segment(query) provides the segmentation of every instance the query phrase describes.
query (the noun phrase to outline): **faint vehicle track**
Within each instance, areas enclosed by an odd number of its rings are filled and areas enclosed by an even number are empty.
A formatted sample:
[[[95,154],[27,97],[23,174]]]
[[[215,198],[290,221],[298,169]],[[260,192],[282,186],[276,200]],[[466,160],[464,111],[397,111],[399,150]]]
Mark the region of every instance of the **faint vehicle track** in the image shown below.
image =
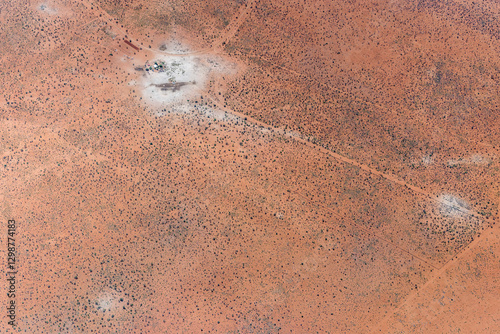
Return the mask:
[[[391,174],[385,173],[354,160],[334,152],[322,146],[312,142],[306,137],[291,136],[297,141],[311,148],[316,149],[333,157],[338,160],[357,167],[372,174],[380,176],[392,182],[405,187],[416,193],[423,195],[431,200],[442,204],[452,208],[455,210],[488,222],[492,223],[492,221],[482,215],[463,207],[457,207],[452,203],[441,198],[437,195],[432,194],[419,187],[410,184],[402,180]],[[245,114],[240,113],[230,109],[221,107],[224,105],[221,96],[216,96],[218,107],[249,121],[254,124],[268,128],[272,127]],[[292,133],[282,129],[275,129],[278,133],[285,134],[290,134]]]
[[[237,32],[240,27],[245,21],[253,6],[255,0],[250,0],[246,3],[242,4],[237,17],[229,23],[230,24],[226,27],[226,31],[213,43],[212,49],[219,50],[224,47],[227,43]]]
[[[451,203],[416,186],[410,184],[402,180],[391,174],[385,173],[354,160],[334,152],[322,146],[310,141],[307,137],[303,137],[291,136],[297,141],[311,148],[331,156],[340,161],[357,167],[372,174],[382,177],[389,181],[405,187],[414,192],[443,205],[455,208],[453,209],[485,221],[489,221],[489,219],[473,211],[463,207],[456,207]],[[254,0],[250,0],[247,4],[241,6],[237,18],[230,23],[225,31],[209,50],[202,50],[188,54],[196,54],[211,51],[215,51],[220,52],[226,43],[234,36],[249,14],[253,6]],[[376,233],[370,229],[355,223],[352,223],[357,227],[385,242],[390,244],[395,248],[404,253],[408,254],[435,269],[444,268],[451,260],[441,267],[437,267],[426,260],[397,245]],[[221,109],[240,117],[256,125],[267,128],[271,128],[271,126],[255,119],[249,116],[224,107],[220,96],[215,96],[216,101],[211,100]],[[336,90],[327,84],[318,81],[294,70],[283,66],[276,66],[296,76],[305,77],[331,90]],[[304,195],[294,191],[295,194],[309,201],[312,205],[319,206],[333,214],[330,209],[319,203],[314,203]],[[102,14],[108,18],[111,23],[115,20],[105,11],[95,6],[91,5],[87,2],[87,6],[97,8],[98,13],[96,15]],[[278,133],[285,135],[292,134],[282,129],[273,129]],[[120,27],[113,23],[113,25],[126,37],[125,33]],[[270,60],[261,56],[257,55],[255,56],[270,63]],[[173,87],[165,87],[170,90]],[[464,250],[456,255],[464,253]],[[469,246],[474,242],[472,241]]]
[[[311,141],[295,137],[299,141],[311,147],[316,148],[330,155],[339,160],[358,167],[364,170],[384,178],[397,184],[404,186],[413,191],[426,196],[427,197],[432,200],[447,206],[452,207],[456,210],[485,221],[491,222],[491,220],[484,216],[466,208],[462,207],[456,207],[451,203],[438,197],[428,192],[419,187],[412,185],[398,178],[394,175],[382,172],[363,164],[334,152],[322,146],[309,142]],[[325,87],[329,90],[341,93],[329,85],[294,70],[277,64],[277,67],[299,77],[305,77],[314,82]],[[255,55],[257,57],[267,62],[273,63],[272,61],[263,56]],[[368,101],[362,100],[362,102],[373,105],[375,105]],[[254,122],[257,121],[245,115],[246,119],[250,119]],[[273,74],[264,70],[262,70],[271,76]],[[268,127],[267,123],[265,126]],[[353,98],[357,100],[359,99]]]
[[[225,31],[213,44],[211,48],[204,49],[188,53],[182,55],[189,55],[198,54],[210,51],[220,50],[236,33],[245,20],[253,6],[254,0],[249,0],[248,3],[243,3],[241,6],[236,18],[230,22]],[[98,17],[107,18],[108,24],[121,34],[116,36],[125,39],[125,37],[129,38],[128,33],[116,23],[116,19],[109,14],[105,10],[94,4],[89,0],[82,0],[82,4],[91,12]],[[162,52],[162,54],[176,56],[180,55],[173,53]],[[146,50],[140,49],[141,51],[150,52],[150,50]],[[128,45],[130,42],[125,41]]]
[[[391,174],[385,173],[334,152],[320,145],[311,142],[305,138],[294,136],[296,140],[312,148],[317,149],[332,156],[338,160],[358,167],[373,174],[378,175],[390,181],[403,186],[432,200],[447,206],[452,207],[454,203],[450,203],[426,191],[421,188],[410,184],[402,180]],[[242,4],[237,18],[229,24],[227,29],[215,43],[215,50],[220,51],[219,47],[224,45],[229,39],[233,37],[250,12],[254,4],[254,0],[250,0],[247,4]],[[87,0],[80,2],[98,17],[88,22],[82,23],[81,27],[87,26],[99,20],[101,16],[106,17],[111,25],[123,34],[124,39],[127,34],[120,26],[115,23],[115,19],[104,10]],[[284,66],[275,66],[293,74],[293,75],[305,77],[331,90],[337,91],[333,87]],[[491,220],[471,210],[461,207],[454,207],[454,209],[482,220],[492,223]],[[226,110],[229,112],[246,119],[255,124],[265,127],[270,127],[268,124],[261,122],[247,115],[239,113],[233,110]],[[85,33],[77,34],[78,38],[72,40],[73,44],[79,40],[79,38],[85,37]],[[183,54],[183,56],[202,53],[208,50],[201,50],[187,54]],[[67,44],[63,49],[58,49],[61,56],[69,47]],[[112,47],[99,44],[99,45],[101,47],[112,50]],[[261,59],[270,62],[266,57],[255,55]],[[222,110],[222,101],[218,100],[217,104]],[[86,42],[98,44],[88,39]],[[287,133],[283,130],[276,130],[285,134]],[[145,50],[148,53],[153,51]],[[179,56],[177,53],[172,55]],[[221,99],[216,96],[216,99]],[[273,74],[266,72],[270,75]],[[362,101],[368,103],[367,101]]]
[[[356,227],[384,242],[391,245],[396,249],[413,257],[435,270],[432,276],[421,286],[409,295],[398,305],[384,317],[381,321],[374,325],[372,332],[380,332],[383,325],[400,309],[409,302],[421,291],[431,284],[462,257],[471,252],[473,247],[477,244],[487,235],[495,232],[484,233],[475,238],[467,245],[441,266],[437,266],[401,247],[374,232],[370,229],[355,223],[351,222]],[[297,141],[330,155],[339,160],[358,167],[373,174],[379,175],[388,180],[404,186],[411,190],[442,204],[452,206],[452,204],[442,200],[417,187],[410,185],[403,181],[398,179],[392,175],[386,174],[350,159],[335,153],[319,145],[312,143],[307,140],[293,136]],[[223,102],[220,97],[216,96],[216,102],[211,98],[208,99],[219,108],[246,120],[258,126],[270,129],[284,135],[290,134],[286,130],[280,129],[274,129],[270,126],[264,123],[246,115],[223,107]],[[334,212],[323,204],[314,202],[306,196],[296,191],[290,191],[317,207],[320,207],[335,216],[341,218]],[[490,221],[483,216],[461,207],[455,209],[474,216],[485,221]],[[263,196],[269,195],[259,189],[252,188]],[[490,227],[494,230],[498,230],[498,227],[491,224]]]
[[[447,270],[452,266],[460,259],[472,251],[473,248],[484,238],[489,234],[496,235],[500,232],[496,226],[489,231],[476,238],[470,243],[461,251],[449,260],[435,272],[433,276],[428,279],[419,289],[411,293],[397,306],[384,317],[380,322],[375,325],[373,332],[381,332],[383,327],[391,318],[395,313],[411,301],[420,292],[435,281],[437,277],[438,279],[445,275]]]

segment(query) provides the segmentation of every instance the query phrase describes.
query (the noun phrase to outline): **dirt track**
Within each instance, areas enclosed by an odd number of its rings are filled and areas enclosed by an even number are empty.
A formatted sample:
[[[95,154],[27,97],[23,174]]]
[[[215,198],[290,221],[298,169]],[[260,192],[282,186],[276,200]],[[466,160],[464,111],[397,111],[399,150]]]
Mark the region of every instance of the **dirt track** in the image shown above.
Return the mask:
[[[19,332],[179,333],[208,332],[236,333],[389,332],[494,332],[498,317],[499,239],[497,222],[500,202],[498,178],[498,43],[495,16],[500,10],[494,2],[412,6],[404,3],[335,3],[319,0],[316,5],[278,0],[161,2],[85,0],[19,4],[15,0],[1,4],[0,78],[6,88],[0,95],[2,220],[17,220],[18,293],[16,297]],[[171,82],[133,69],[156,59],[167,59]],[[2,318],[0,331],[15,332]],[[457,8],[469,14],[461,16],[454,12]],[[481,16],[492,19],[481,26]]]

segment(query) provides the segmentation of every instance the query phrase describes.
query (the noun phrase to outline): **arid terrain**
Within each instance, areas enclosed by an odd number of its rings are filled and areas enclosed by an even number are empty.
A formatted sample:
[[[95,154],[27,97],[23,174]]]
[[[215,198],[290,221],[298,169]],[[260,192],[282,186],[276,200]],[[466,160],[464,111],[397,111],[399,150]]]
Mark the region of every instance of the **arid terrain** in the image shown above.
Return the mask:
[[[500,198],[500,4],[496,1],[422,1],[157,0],[1,0],[0,5],[0,217],[2,221],[2,273],[16,280],[2,283],[0,333],[500,333],[500,233],[498,225]],[[16,304],[11,319],[6,306]],[[7,228],[9,220],[15,220],[15,231]]]

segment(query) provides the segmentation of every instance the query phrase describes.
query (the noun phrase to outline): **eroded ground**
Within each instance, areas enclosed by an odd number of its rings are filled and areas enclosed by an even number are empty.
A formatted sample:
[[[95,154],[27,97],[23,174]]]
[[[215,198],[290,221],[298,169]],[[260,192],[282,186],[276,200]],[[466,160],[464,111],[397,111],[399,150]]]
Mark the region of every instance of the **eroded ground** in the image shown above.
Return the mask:
[[[233,0],[209,1],[3,1],[0,5],[1,210],[2,221],[17,220],[17,327],[12,328],[3,314],[0,332],[60,333],[316,333],[401,333],[494,332],[499,329],[500,261],[497,219],[499,204],[499,93],[499,6],[494,2],[329,2]]]

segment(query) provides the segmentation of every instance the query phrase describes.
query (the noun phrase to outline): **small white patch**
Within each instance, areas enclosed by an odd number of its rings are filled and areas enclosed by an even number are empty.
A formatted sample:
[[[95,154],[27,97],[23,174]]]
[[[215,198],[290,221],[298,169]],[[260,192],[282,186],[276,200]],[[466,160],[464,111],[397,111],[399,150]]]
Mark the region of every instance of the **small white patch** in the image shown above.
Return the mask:
[[[485,164],[489,163],[489,159],[485,158],[482,156],[478,154],[471,156],[470,161],[475,164]]]
[[[459,217],[468,214],[470,207],[466,201],[459,198],[453,195],[449,194],[443,194],[438,197],[438,201],[440,202],[440,211],[444,216],[449,217]]]
[[[187,54],[191,53],[191,50],[186,46],[179,42],[175,40],[170,40],[160,45],[159,50],[162,52],[170,54],[179,54],[177,55]]]
[[[57,14],[57,10],[51,6],[46,2],[39,5],[37,6],[38,10],[44,13],[51,15]]]
[[[102,292],[97,298],[95,305],[97,309],[104,312],[111,311],[117,308],[118,304],[119,298],[118,292],[117,292],[113,290],[109,290],[111,291]]]
[[[221,110],[212,108],[210,107],[205,106],[198,109],[205,115],[210,118],[212,118],[221,121],[225,121],[229,120],[232,121],[236,121],[241,118],[237,116],[228,113]]]
[[[432,156],[433,155],[427,155],[421,158],[423,159],[421,160],[424,165],[429,165],[433,164],[434,160]]]
[[[477,165],[481,166],[488,165],[491,161],[491,160],[479,154],[475,154],[471,156],[464,158],[452,159],[448,160],[447,164],[451,167],[459,165]]]

